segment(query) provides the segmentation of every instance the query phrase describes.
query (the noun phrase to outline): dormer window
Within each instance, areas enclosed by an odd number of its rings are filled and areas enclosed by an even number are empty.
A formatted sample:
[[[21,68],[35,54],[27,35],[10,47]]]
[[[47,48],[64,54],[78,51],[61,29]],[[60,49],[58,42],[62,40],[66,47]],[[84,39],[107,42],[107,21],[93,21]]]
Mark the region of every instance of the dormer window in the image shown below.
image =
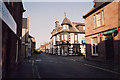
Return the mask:
[[[67,29],[68,31],[69,27],[68,25],[63,25],[63,30],[66,30]]]

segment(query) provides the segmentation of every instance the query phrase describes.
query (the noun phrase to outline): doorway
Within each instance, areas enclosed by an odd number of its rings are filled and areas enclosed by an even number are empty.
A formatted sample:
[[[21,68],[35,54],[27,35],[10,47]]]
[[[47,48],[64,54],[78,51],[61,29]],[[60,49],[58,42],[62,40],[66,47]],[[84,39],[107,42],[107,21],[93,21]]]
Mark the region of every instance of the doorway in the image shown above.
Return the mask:
[[[106,56],[106,60],[111,61],[115,60],[114,59],[114,50],[113,41],[113,37],[109,35],[107,36],[106,37],[105,44]]]

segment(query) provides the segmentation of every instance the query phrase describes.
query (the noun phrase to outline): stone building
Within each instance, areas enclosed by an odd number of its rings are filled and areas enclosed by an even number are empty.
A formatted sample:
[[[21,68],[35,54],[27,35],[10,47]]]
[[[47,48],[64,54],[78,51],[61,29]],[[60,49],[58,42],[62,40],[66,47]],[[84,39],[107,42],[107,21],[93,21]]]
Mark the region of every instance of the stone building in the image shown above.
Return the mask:
[[[65,17],[61,25],[59,25],[59,21],[56,19],[55,25],[55,29],[53,29],[53,31],[51,33],[52,35],[50,39],[51,39],[50,53],[60,55],[79,55],[81,54],[81,50],[84,54],[85,52],[84,50],[85,46],[86,45],[82,44],[82,40],[84,40],[85,32],[85,24],[83,23],[71,22],[65,15]]]
[[[116,1],[110,2],[95,2],[95,0],[94,0],[94,4],[92,9],[86,14],[82,17],[85,19],[85,32],[86,48],[86,59],[100,61],[108,61],[113,62],[117,64],[118,63],[120,63],[120,53],[119,55],[120,51],[120,30],[119,32],[120,28],[120,2],[114,2]]]
[[[15,68],[15,64],[16,66],[21,60],[21,55],[22,57],[21,50],[21,45],[22,29],[22,16],[24,11],[25,11],[22,4],[21,0],[19,1],[21,2],[3,2],[3,0],[0,1],[0,6],[2,6],[2,8],[0,8],[1,9],[0,12],[1,16],[0,14],[0,20],[2,24],[2,26],[0,26],[0,30],[1,28],[2,30],[0,34],[2,34],[2,39],[1,37],[2,41],[2,61],[0,61],[0,66],[2,66],[2,78],[6,78],[9,74],[7,73],[12,71],[10,70]]]

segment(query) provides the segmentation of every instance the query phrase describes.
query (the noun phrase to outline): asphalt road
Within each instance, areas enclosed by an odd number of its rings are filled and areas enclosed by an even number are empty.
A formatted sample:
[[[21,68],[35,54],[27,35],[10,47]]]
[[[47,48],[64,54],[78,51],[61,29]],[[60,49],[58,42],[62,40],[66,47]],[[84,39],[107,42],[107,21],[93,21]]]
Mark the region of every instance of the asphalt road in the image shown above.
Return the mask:
[[[115,72],[110,71],[103,68],[95,67],[97,66],[90,65],[84,62],[86,61],[82,60],[82,58],[76,57],[65,57],[53,55],[45,54],[47,53],[41,53],[43,54],[33,55],[32,61],[31,59],[31,64],[33,68],[32,67],[33,77],[36,78],[117,78],[117,79],[119,78],[120,80],[120,74]],[[81,61],[77,61],[78,59],[80,60],[81,58]]]

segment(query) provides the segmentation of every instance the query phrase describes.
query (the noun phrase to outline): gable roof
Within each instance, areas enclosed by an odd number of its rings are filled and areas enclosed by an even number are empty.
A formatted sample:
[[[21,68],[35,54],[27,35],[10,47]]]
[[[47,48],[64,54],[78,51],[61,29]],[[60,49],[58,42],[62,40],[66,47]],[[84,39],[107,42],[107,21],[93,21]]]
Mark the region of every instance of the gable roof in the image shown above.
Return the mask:
[[[83,14],[83,18],[87,18],[87,17],[100,9],[104,7],[110,3],[112,2],[105,2],[100,5],[96,7],[94,7],[88,12],[84,15]]]

